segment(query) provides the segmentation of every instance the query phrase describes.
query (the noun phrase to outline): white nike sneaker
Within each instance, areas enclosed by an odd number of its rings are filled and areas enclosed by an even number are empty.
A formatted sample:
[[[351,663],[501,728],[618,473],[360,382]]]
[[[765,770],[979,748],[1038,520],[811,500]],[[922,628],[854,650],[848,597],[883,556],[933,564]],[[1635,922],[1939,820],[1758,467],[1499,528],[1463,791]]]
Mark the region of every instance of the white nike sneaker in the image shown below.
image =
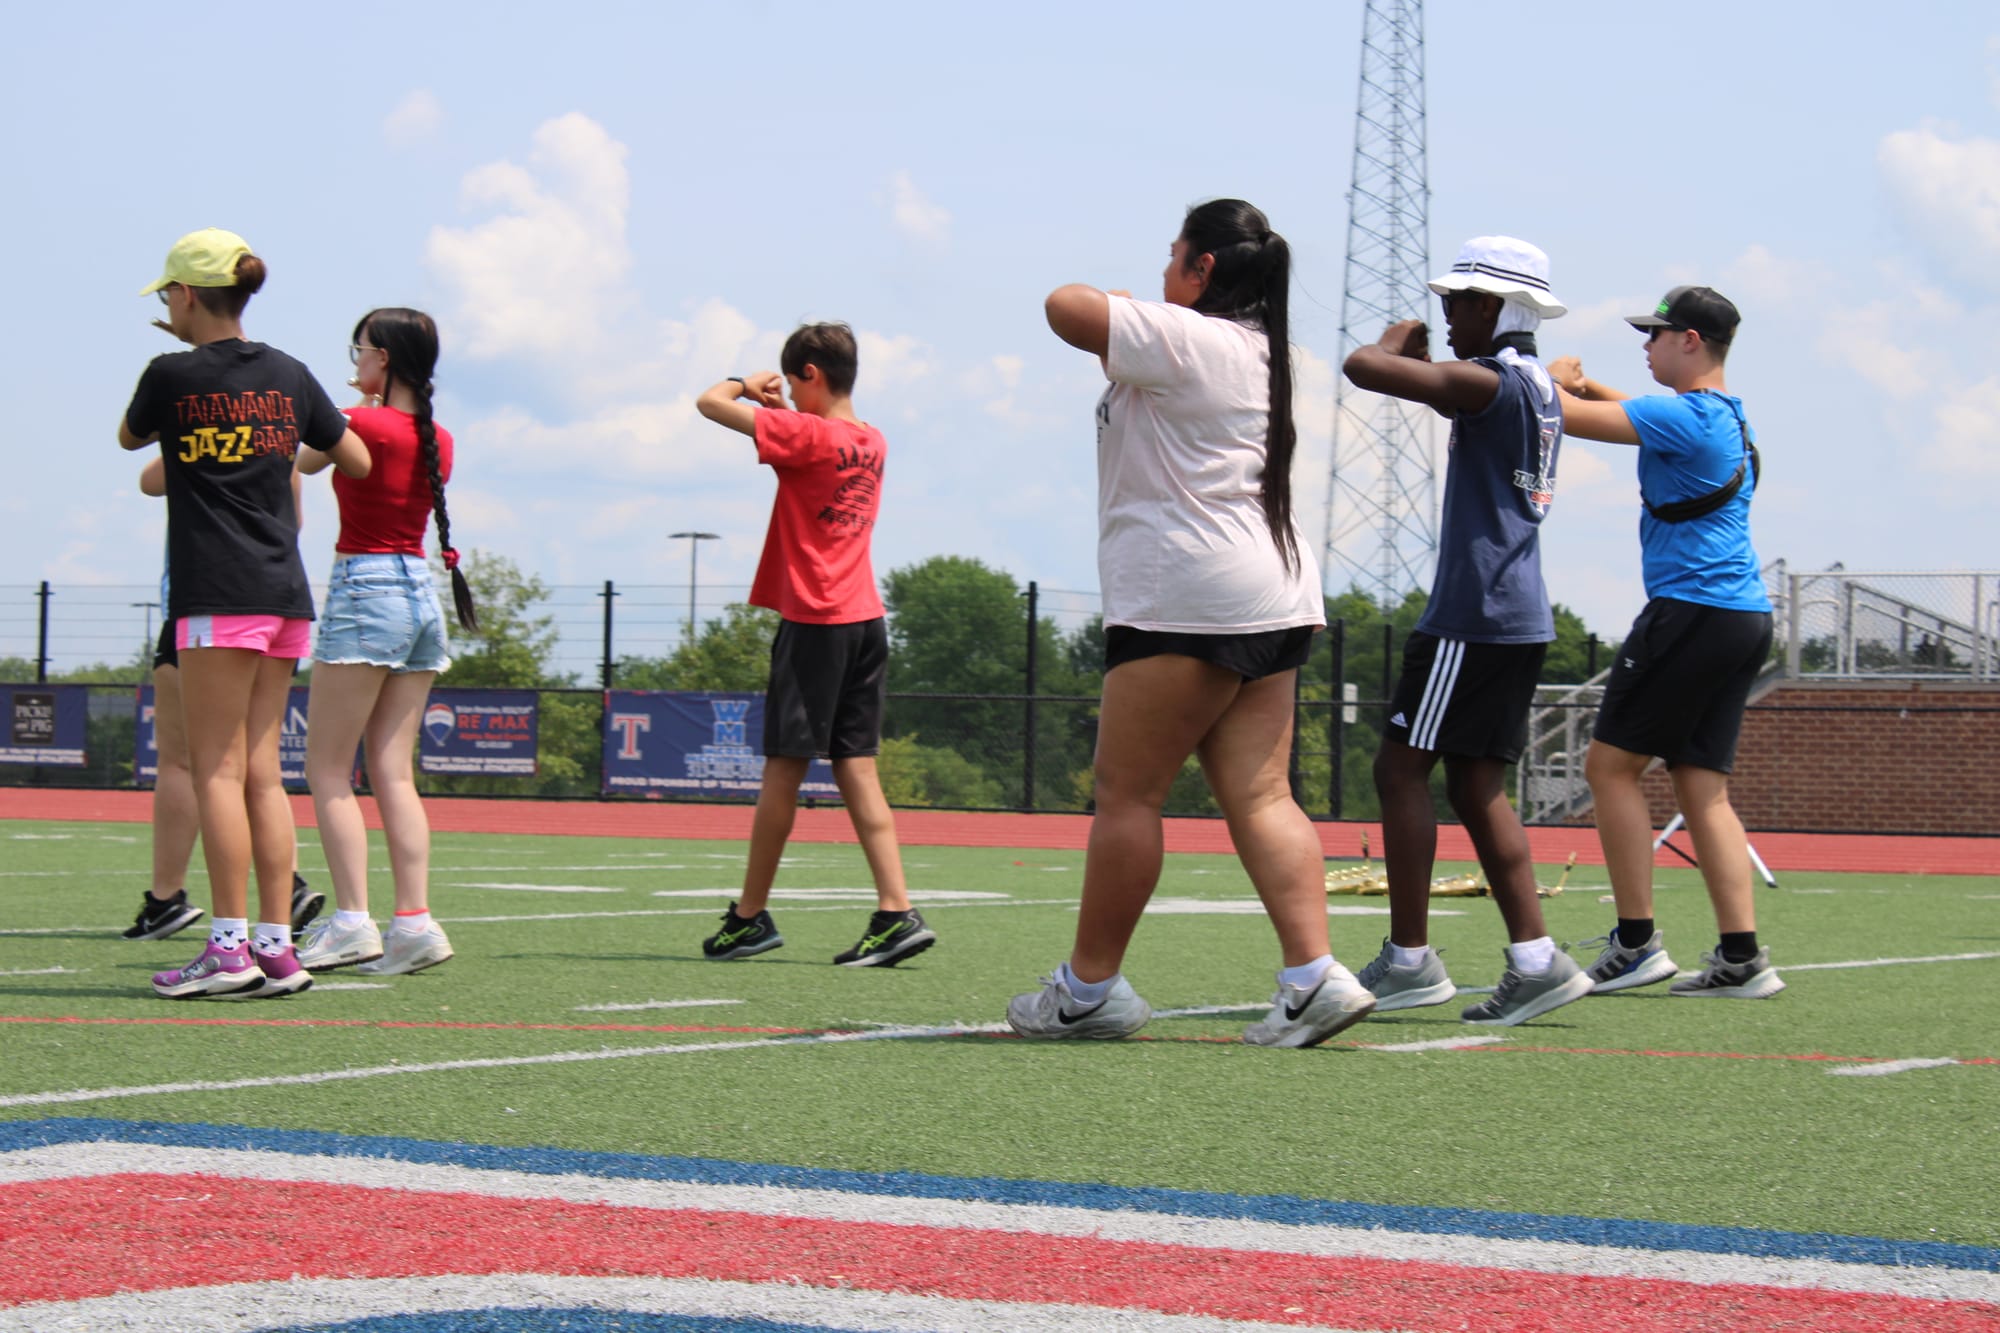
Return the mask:
[[[1080,1003],[1057,975],[1042,977],[1043,989],[1014,996],[1006,1012],[1009,1024],[1022,1037],[1050,1039],[1116,1039],[1134,1034],[1150,1020],[1152,1010],[1121,975],[1115,978],[1105,998],[1093,1006]]]
[[[452,947],[440,926],[434,920],[423,931],[407,931],[395,926],[385,935],[383,953],[378,960],[358,966],[357,972],[368,975],[396,975],[416,972],[448,961],[453,955]]]
[[[298,962],[310,971],[324,971],[371,962],[383,956],[383,940],[380,931],[371,920],[343,928],[334,917],[325,917],[312,923],[297,942]]]
[[[1247,1044],[1291,1048],[1314,1046],[1367,1017],[1376,1007],[1376,997],[1337,961],[1315,987],[1299,987],[1280,983],[1269,1015],[1246,1029],[1242,1038]]]

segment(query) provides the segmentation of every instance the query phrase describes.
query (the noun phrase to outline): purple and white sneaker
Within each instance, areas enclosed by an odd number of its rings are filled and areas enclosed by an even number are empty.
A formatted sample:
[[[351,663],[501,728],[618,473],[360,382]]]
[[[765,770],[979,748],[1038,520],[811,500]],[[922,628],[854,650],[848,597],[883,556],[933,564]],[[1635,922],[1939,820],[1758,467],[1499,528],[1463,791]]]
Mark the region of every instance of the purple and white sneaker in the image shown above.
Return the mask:
[[[313,983],[312,974],[300,963],[296,947],[288,945],[281,953],[273,954],[253,950],[252,957],[264,977],[261,986],[216,997],[225,1000],[251,1000],[280,998],[307,990]]]
[[[156,994],[163,998],[178,999],[228,996],[258,990],[265,985],[266,975],[252,956],[247,943],[226,949],[218,946],[211,939],[197,958],[183,968],[155,974],[151,980]]]

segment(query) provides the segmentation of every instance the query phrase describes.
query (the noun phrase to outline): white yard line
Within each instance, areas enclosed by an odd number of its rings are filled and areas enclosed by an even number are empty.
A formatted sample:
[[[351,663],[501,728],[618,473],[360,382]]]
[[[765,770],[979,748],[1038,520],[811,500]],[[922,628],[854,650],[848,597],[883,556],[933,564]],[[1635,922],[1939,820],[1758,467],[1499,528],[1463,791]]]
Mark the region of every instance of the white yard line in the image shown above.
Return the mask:
[[[1947,955],[1888,958],[1801,964],[1786,964],[1779,968],[1781,973],[1814,970],[1832,970],[1899,965],[1930,964],[2000,958],[2000,952],[1981,952]]]
[[[1932,1058],[1928,1059],[1910,1059],[1837,1066],[1830,1068],[1827,1072],[1834,1075],[1859,1076],[1885,1076],[1915,1070],[1959,1065],[1959,1061],[1948,1058]]]
[[[575,1006],[573,1012],[590,1013],[624,1012],[740,1005],[747,1002],[741,999],[714,999],[650,1000],[632,1003],[607,1003]]]
[[[1415,1053],[1433,1051],[1446,1051],[1474,1048],[1507,1042],[1509,1038],[1496,1035],[1469,1035],[1465,1036],[1398,1044],[1365,1045],[1360,1049],[1388,1053]]]

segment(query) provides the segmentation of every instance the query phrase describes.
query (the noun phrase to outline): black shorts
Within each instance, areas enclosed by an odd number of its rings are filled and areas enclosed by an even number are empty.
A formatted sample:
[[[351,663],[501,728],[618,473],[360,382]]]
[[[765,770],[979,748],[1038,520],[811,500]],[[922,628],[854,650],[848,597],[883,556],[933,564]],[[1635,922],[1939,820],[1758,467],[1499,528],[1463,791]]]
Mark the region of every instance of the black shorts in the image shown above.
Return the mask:
[[[1314,625],[1246,633],[1201,634],[1142,630],[1119,624],[1104,627],[1106,671],[1128,662],[1161,655],[1177,655],[1195,658],[1238,674],[1246,682],[1303,667],[1311,656]]]
[[[885,697],[888,646],[884,619],[834,625],[806,624],[783,619],[773,640],[764,721],[764,754],[769,757],[844,759],[878,754]]]
[[[1773,640],[1773,618],[1769,612],[1728,610],[1667,598],[1650,600],[1636,620],[1615,661],[1593,731],[1594,739],[1627,751],[1724,773],[1731,772],[1748,694],[1768,658]]]
[[[1510,764],[1518,761],[1526,745],[1528,719],[1548,645],[1544,643],[1512,644],[1475,643],[1441,637],[1414,631],[1405,645],[1401,674],[1392,697],[1385,737],[1419,750],[1452,756],[1498,759]]]
[[[175,626],[176,622],[171,618],[165,618],[162,623],[160,635],[156,645],[153,660],[153,668],[156,670],[164,666],[178,667]]]

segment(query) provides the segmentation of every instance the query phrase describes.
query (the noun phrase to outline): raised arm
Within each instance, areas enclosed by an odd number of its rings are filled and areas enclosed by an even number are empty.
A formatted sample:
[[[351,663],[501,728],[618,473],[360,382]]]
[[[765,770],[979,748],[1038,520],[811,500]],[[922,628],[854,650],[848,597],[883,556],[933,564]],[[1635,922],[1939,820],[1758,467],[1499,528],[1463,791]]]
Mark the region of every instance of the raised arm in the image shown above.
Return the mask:
[[[763,371],[739,379],[731,378],[717,383],[701,394],[696,401],[697,410],[704,418],[753,438],[756,433],[756,412],[758,407],[783,407],[782,375],[777,372]]]
[[[1376,344],[1360,347],[1346,359],[1342,371],[1359,388],[1431,406],[1442,414],[1477,413],[1489,405],[1499,390],[1499,375],[1491,369],[1471,362],[1432,363],[1429,358],[1427,326],[1420,320],[1406,320],[1391,326]]]
[[[302,446],[295,463],[295,472],[313,476],[331,466],[335,467],[342,475],[355,479],[365,478],[372,469],[372,458],[365,444],[353,430],[348,429],[333,447],[324,451]]]
[[[1045,315],[1052,330],[1067,344],[1101,357],[1107,355],[1109,326],[1109,298],[1106,292],[1084,284],[1069,284],[1055,290],[1045,299]]]
[[[1633,445],[1640,443],[1636,430],[1620,403],[1630,396],[1585,377],[1578,357],[1566,356],[1553,360],[1547,368],[1561,395],[1564,412],[1564,434],[1600,442]]]

